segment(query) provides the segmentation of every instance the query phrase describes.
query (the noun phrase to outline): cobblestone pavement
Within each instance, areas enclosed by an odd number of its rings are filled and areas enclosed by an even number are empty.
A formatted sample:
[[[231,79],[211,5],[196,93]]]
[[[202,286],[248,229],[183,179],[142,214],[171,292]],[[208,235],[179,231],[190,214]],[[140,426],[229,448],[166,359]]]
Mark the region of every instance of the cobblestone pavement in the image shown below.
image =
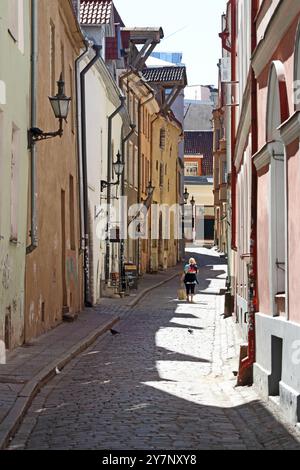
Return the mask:
[[[11,443],[10,449],[104,449],[108,450],[139,449],[151,450],[208,449],[300,449],[300,433],[284,422],[279,410],[274,405],[261,401],[253,388],[235,388],[235,379],[233,373],[236,369],[240,340],[233,320],[222,318],[222,296],[198,294],[195,304],[180,303],[175,299],[179,280],[174,280],[150,294],[120,322],[117,328],[121,334],[114,337],[108,333],[64,369],[35,399],[19,431]],[[225,274],[221,259],[212,256],[210,251],[202,251],[201,262],[207,265],[202,271],[200,286],[201,292],[212,288],[215,278],[218,285]]]

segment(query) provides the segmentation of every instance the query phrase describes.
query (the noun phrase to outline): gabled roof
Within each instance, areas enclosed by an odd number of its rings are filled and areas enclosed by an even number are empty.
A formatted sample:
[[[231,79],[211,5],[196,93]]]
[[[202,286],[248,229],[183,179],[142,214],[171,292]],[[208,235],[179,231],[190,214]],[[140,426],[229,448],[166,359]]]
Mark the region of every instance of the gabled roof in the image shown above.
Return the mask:
[[[194,155],[203,155],[202,166],[202,171],[204,176],[213,174],[213,131],[185,131],[184,133],[185,139],[184,143],[185,151],[184,149],[185,156]]]
[[[81,0],[80,16],[81,24],[86,25],[96,25],[109,24],[110,22],[112,13],[114,8],[112,0]]]
[[[164,82],[168,83],[182,81],[186,80],[186,67],[167,66],[169,67],[151,67],[143,70],[143,76],[146,81],[153,83],[159,83]]]

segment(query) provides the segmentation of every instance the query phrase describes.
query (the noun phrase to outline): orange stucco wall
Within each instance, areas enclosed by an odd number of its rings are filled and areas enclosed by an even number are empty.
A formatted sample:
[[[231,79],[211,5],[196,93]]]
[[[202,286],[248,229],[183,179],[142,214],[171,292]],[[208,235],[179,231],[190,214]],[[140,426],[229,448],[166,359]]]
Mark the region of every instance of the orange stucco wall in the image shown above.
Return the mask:
[[[37,220],[39,245],[27,258],[26,271],[26,340],[41,334],[62,321],[63,306],[69,307],[71,313],[78,312],[82,307],[82,256],[79,251],[80,245],[79,206],[78,195],[79,191],[75,127],[72,123],[72,113],[70,112],[68,124],[64,124],[64,137],[37,143],[37,204],[38,216]],[[38,96],[37,111],[38,127],[46,131],[55,131],[59,124],[54,117],[48,99],[51,92],[49,39],[50,35],[50,21],[55,25],[55,75],[59,78],[64,62],[65,72],[66,92],[70,97],[72,89],[75,110],[74,77],[70,72],[70,66],[74,72],[74,62],[82,45],[77,38],[73,40],[73,33],[76,28],[70,3],[56,0],[39,0],[38,17],[39,50],[38,63]],[[71,247],[70,194],[70,175],[74,179],[74,243]],[[63,235],[62,212],[62,191],[65,191],[65,235]],[[67,287],[65,301],[63,297],[63,284]],[[61,58],[64,51],[64,59]]]

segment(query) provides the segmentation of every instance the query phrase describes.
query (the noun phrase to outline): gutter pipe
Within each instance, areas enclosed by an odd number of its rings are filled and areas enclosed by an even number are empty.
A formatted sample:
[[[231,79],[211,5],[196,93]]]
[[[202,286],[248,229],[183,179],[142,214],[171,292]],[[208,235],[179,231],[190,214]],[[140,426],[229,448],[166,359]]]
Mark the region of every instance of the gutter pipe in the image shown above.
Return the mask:
[[[107,158],[107,184],[108,182],[107,191],[107,234],[106,243],[105,266],[105,283],[108,284],[110,275],[110,235],[109,231],[110,219],[111,190],[112,170],[112,135],[112,123],[114,118],[120,113],[123,108],[125,108],[126,100],[125,96],[120,95],[120,104],[118,108],[108,117],[108,141]]]
[[[145,105],[155,99],[155,93],[151,88],[150,92],[151,96],[144,101],[140,100],[139,99],[138,118],[138,185],[137,204],[141,204],[141,158],[142,154],[141,150],[142,122],[142,111]],[[141,241],[138,237],[137,248],[137,257],[136,255],[138,271],[138,277],[141,273],[141,258],[140,254],[141,250]]]
[[[250,241],[251,259],[249,278],[250,289],[249,294],[249,308],[248,347],[248,356],[241,361],[238,379],[238,385],[245,385],[249,384],[249,376],[252,383],[253,381],[253,366],[256,359],[255,315],[259,310],[259,302],[257,276],[257,217],[258,213],[257,202],[257,171],[252,158],[252,183],[251,206],[251,237]],[[251,67],[251,103],[252,135],[252,155],[256,154],[258,150],[258,121],[257,98],[257,82],[253,67]],[[258,10],[258,0],[252,0],[251,16],[251,49],[252,55],[256,47],[257,43],[256,30],[256,18]]]
[[[85,50],[75,61],[75,85],[77,96],[76,104],[77,108],[76,118],[77,132],[77,144],[78,160],[79,182],[79,192],[80,196],[79,200],[80,212],[80,234],[81,238],[80,243],[80,248],[82,252],[84,249],[84,210],[83,203],[84,199],[83,192],[83,178],[82,159],[81,136],[81,119],[80,92],[80,88],[79,84],[80,80],[80,73],[79,66],[81,61],[87,54],[92,44],[87,40],[85,42]]]
[[[85,250],[84,257],[84,291],[85,305],[88,307],[92,307],[90,288],[89,268],[89,242],[90,238],[89,227],[89,216],[88,193],[87,155],[87,141],[86,132],[87,128],[86,115],[86,96],[85,77],[88,72],[100,58],[102,46],[94,45],[93,48],[95,51],[95,56],[83,70],[80,74],[80,83],[81,105],[81,123],[82,167],[83,189],[84,224],[84,246]]]
[[[120,265],[119,269],[120,273],[119,272],[120,280],[120,291],[123,292],[126,290],[126,283],[124,273],[124,261],[125,245],[125,241],[122,237],[121,241],[120,250]],[[124,170],[125,168],[125,145],[126,143],[134,133],[136,128],[136,125],[132,123],[131,125],[130,123],[131,130],[122,140],[122,147],[121,151],[122,157],[122,161],[124,165]],[[121,178],[121,197],[125,197],[125,169],[124,171]],[[123,212],[122,210],[122,215],[121,224],[125,225],[126,221],[123,220]]]
[[[236,209],[237,203],[236,199],[237,173],[235,165],[235,160],[236,134],[236,121],[235,108],[232,108],[231,113],[231,145],[232,167],[231,195],[232,213],[232,248],[235,252],[237,248],[236,243]],[[231,12],[232,44],[231,53],[232,75],[232,83],[235,83],[236,79],[236,63],[237,47],[236,40],[237,30],[236,26],[237,18],[237,0],[231,0]],[[234,96],[236,96],[236,93],[234,89]]]
[[[37,72],[38,50],[38,0],[32,0],[31,3],[31,128],[37,127]],[[37,179],[36,170],[37,156],[36,143],[32,141],[30,149],[31,157],[31,222],[30,237],[31,243],[26,249],[26,255],[31,254],[38,246],[37,210]]]

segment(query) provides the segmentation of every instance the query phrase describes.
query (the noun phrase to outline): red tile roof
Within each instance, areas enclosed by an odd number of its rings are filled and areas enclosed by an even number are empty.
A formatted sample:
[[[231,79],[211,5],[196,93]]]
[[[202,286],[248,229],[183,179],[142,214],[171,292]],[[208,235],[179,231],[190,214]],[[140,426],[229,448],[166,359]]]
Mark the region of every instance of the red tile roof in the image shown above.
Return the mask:
[[[81,0],[81,5],[80,14],[81,24],[86,25],[94,25],[109,24],[111,17],[113,9],[113,4],[112,0]]]
[[[194,155],[203,155],[202,166],[202,174],[205,176],[209,176],[213,175],[213,131],[208,131],[204,132],[198,131],[184,131],[185,138],[184,142],[185,146],[185,156]]]
[[[185,79],[186,75],[186,69],[184,66],[180,67],[176,66],[169,66],[171,67],[165,66],[167,67],[155,67],[144,69],[142,73],[144,77],[147,82],[155,83],[162,82],[172,82],[181,81]]]

